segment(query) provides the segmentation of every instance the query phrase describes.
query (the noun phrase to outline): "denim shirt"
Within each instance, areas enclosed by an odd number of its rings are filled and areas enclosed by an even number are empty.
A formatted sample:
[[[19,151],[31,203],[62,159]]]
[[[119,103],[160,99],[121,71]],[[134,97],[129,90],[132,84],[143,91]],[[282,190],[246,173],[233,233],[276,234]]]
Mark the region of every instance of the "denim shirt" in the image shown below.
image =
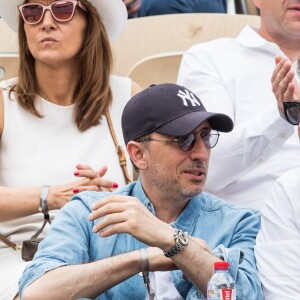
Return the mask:
[[[191,236],[197,237],[206,241],[213,254],[229,262],[230,266],[229,272],[236,281],[237,299],[250,300],[256,300],[263,299],[255,262],[254,251],[255,238],[260,227],[260,212],[250,209],[240,208],[227,203],[207,193],[202,193],[190,199],[189,203],[175,221],[174,226],[187,232]],[[94,202],[107,196],[112,193],[87,191],[73,197],[71,202],[64,206],[54,220],[46,238],[40,243],[39,250],[32,261],[25,270],[19,284],[21,297],[24,288],[48,271],[66,265],[71,265],[87,263],[136,250],[147,246],[128,234],[117,234],[109,237],[101,238],[98,233],[93,233],[92,229],[101,219],[94,221],[89,221],[88,216],[92,211],[90,207]],[[121,299],[140,300],[146,298],[147,292],[141,277],[137,274],[108,290],[94,299]],[[185,278],[180,270],[170,271],[174,285],[183,299],[204,299],[204,297],[189,280]],[[145,194],[140,181],[136,181],[111,194],[136,196],[154,215],[155,211],[152,204]]]

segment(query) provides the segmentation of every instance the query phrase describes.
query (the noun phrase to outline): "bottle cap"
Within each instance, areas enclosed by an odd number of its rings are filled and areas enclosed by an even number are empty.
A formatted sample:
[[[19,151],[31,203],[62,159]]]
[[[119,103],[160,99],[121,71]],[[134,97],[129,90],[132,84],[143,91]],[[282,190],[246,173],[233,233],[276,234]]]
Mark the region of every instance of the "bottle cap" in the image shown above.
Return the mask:
[[[227,262],[215,262],[214,265],[214,269],[217,270],[228,270],[229,268],[229,263]]]

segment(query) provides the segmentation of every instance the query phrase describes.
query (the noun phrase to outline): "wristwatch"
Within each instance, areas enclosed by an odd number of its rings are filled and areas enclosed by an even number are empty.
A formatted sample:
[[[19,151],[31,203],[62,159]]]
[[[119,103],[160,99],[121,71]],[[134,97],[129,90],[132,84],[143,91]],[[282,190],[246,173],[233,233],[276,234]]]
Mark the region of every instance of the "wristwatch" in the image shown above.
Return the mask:
[[[48,185],[44,185],[42,188],[40,196],[40,205],[38,209],[38,211],[42,212],[44,215],[49,217],[48,206],[47,200],[48,196],[48,194],[50,186]]]
[[[168,251],[163,253],[165,254],[164,255],[169,258],[179,253],[180,252],[188,245],[189,241],[187,233],[181,230],[175,228],[174,238],[175,240],[175,246]]]

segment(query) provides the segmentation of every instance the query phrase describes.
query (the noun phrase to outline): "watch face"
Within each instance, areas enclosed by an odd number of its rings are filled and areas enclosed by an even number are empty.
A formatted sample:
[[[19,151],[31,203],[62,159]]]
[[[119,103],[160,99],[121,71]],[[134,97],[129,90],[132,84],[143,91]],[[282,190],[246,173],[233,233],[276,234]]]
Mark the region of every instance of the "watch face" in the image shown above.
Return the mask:
[[[181,245],[186,246],[188,245],[188,236],[185,232],[181,231],[179,231],[178,234],[178,240]]]

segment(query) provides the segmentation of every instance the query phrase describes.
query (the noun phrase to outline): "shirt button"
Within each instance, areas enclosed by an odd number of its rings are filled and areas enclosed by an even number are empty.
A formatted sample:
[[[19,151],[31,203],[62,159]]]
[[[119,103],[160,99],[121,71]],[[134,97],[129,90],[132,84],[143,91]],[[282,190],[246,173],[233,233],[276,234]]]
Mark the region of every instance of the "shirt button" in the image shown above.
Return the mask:
[[[282,132],[280,135],[280,136],[282,139],[286,139],[287,136],[286,133]]]
[[[260,165],[265,161],[263,159],[259,159],[257,162],[258,165]]]

